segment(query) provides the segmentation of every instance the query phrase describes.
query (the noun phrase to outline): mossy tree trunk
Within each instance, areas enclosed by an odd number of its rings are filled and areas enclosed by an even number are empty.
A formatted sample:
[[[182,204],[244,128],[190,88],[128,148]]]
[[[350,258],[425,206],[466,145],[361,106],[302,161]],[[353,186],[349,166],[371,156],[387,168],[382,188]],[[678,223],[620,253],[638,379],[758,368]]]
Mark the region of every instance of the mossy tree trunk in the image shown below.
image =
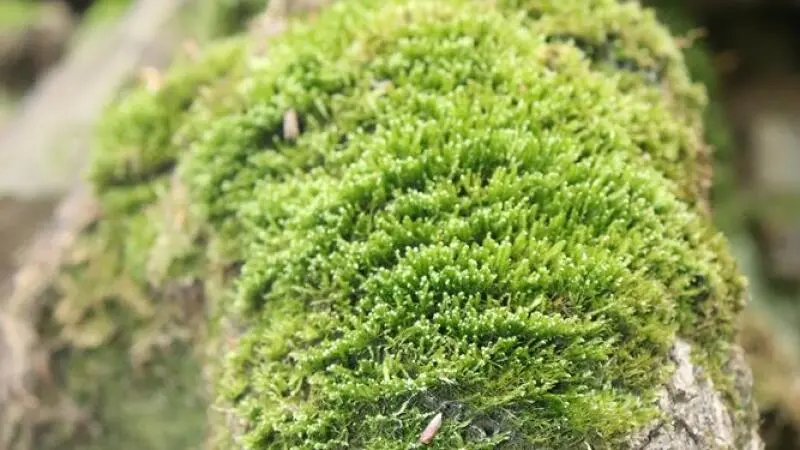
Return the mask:
[[[422,445],[418,436],[433,418],[442,419],[429,445],[434,448],[617,448],[662,449],[759,448],[747,369],[733,343],[737,315],[744,303],[744,283],[704,207],[709,181],[709,151],[702,138],[703,92],[688,81],[680,52],[666,31],[636,4],[611,1],[348,0],[328,9],[309,25],[297,23],[268,45],[242,37],[221,41],[196,58],[178,63],[157,83],[132,91],[110,109],[99,127],[91,175],[99,216],[79,224],[47,289],[25,296],[45,306],[39,330],[56,375],[52,387],[36,386],[57,410],[70,404],[90,413],[84,423],[103,425],[98,434],[76,435],[70,423],[66,441],[84,440],[99,448],[113,439],[134,448],[327,448],[407,449]],[[47,435],[66,447],[52,422]]]

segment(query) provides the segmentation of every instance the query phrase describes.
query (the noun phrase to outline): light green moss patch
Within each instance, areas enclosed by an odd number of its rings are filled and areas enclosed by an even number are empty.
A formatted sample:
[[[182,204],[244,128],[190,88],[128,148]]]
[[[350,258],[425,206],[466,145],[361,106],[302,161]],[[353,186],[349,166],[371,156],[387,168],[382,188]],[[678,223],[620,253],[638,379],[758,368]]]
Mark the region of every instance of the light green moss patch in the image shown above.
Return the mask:
[[[566,448],[586,442],[609,447],[654,414],[648,401],[667,374],[666,351],[675,332],[697,343],[702,361],[721,363],[741,299],[741,285],[722,242],[692,205],[699,171],[699,95],[680,68],[681,56],[653,20],[632,6],[598,1],[602,15],[552,5],[523,15],[515,8],[456,2],[390,2],[378,8],[368,2],[349,2],[322,18],[312,31],[301,26],[270,47],[269,62],[246,82],[239,111],[188,125],[207,130],[186,163],[191,189],[211,222],[245,259],[237,306],[253,319],[232,357],[222,389],[249,425],[245,440],[260,448],[335,448],[344,444],[374,448],[407,448],[434,412],[444,410],[448,418],[436,441],[439,447],[491,448],[499,444]],[[556,25],[569,15],[571,24],[616,15],[627,18],[629,28],[610,19],[593,21],[608,31],[573,26],[567,33],[603,44],[612,31],[620,35],[615,59],[596,58]],[[288,109],[298,111],[303,132],[294,142],[280,133]],[[608,65],[626,59],[661,65],[655,79],[646,69]]]
[[[219,364],[218,393],[250,448],[413,448],[423,427],[439,411],[445,416],[432,448],[619,448],[625,436],[655,417],[654,394],[670,374],[667,352],[676,334],[696,345],[697,359],[736,402],[722,370],[742,299],[742,283],[722,240],[700,210],[706,162],[700,120],[704,97],[684,72],[682,55],[650,13],[609,0],[567,1],[351,0],[336,4],[311,26],[297,23],[264,53],[252,54],[242,41],[228,41],[199,62],[170,71],[160,91],[136,90],[110,111],[102,127],[91,175],[107,212],[120,219],[122,270],[140,284],[199,272],[208,238],[218,242],[225,262],[243,266],[228,295],[211,299],[224,317],[244,324],[236,336],[219,335],[232,350]],[[174,185],[187,188],[187,210],[198,239],[184,244],[188,257],[180,264],[151,264],[160,238],[155,217],[173,217],[159,208]],[[284,134],[290,111],[297,113],[298,136]]]
[[[219,83],[235,71],[243,48],[240,41],[219,44],[196,60],[182,60],[164,79],[162,88],[156,92],[137,87],[124,101],[112,103],[98,127],[98,151],[94,153],[90,174],[100,200],[102,218],[83,232],[55,288],[61,297],[46,325],[45,333],[56,351],[55,370],[66,395],[82,408],[88,419],[79,429],[51,430],[41,438],[41,448],[108,448],[122,442],[123,448],[148,449],[202,448],[205,441],[208,399],[203,374],[205,315],[203,288],[207,266],[202,225],[193,219],[187,191],[170,172],[184,146],[176,133],[190,107],[211,82]]]
[[[23,0],[6,0],[0,3],[0,28],[18,29],[26,26],[35,20],[38,16],[41,10],[41,6],[34,2]]]

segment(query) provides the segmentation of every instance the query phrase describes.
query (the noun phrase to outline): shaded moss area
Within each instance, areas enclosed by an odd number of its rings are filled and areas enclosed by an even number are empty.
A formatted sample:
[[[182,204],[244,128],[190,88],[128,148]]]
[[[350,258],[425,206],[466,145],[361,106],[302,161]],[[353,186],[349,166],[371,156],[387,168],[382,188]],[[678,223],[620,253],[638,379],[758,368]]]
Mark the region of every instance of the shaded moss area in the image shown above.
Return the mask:
[[[223,36],[229,36],[239,33],[246,28],[247,23],[256,15],[264,10],[269,2],[268,0],[219,0],[212,2],[207,2],[206,8],[203,12],[205,20],[207,24],[207,33],[210,38],[217,38]]]
[[[202,448],[205,443],[208,401],[203,362],[206,316],[204,286],[208,272],[202,227],[192,219],[188,194],[170,173],[180,150],[178,130],[184,116],[209,82],[220,83],[237,68],[243,48],[239,43],[220,43],[194,60],[186,57],[175,64],[158,91],[138,87],[110,106],[97,130],[98,148],[115,148],[115,171],[104,172],[110,165],[101,151],[93,154],[91,177],[97,187],[103,216],[83,232],[53,289],[60,299],[44,321],[42,333],[52,351],[55,377],[65,396],[77,404],[81,416],[67,427],[50,427],[41,434],[36,448],[115,448],[148,449]],[[164,153],[174,145],[174,153]]]
[[[138,352],[147,330],[175,345],[155,345],[144,362],[155,375],[163,364],[190,367],[180,342],[200,348],[209,336],[224,343],[227,355],[212,362],[219,405],[242,430],[235,435],[251,448],[410,448],[436,412],[445,416],[432,448],[620,448],[626,436],[658,415],[652,401],[669,374],[668,351],[677,334],[695,345],[697,357],[737,406],[724,366],[744,288],[722,239],[702,211],[708,158],[700,123],[705,94],[688,80],[680,50],[651,14],[634,4],[603,0],[576,1],[352,0],[335,5],[311,26],[297,22],[265,52],[250,51],[244,39],[224,41],[197,60],[173,68],[156,89],[138,88],[112,107],[101,125],[91,175],[106,217],[87,235],[93,251],[75,262],[75,293],[96,286],[94,295],[67,296],[65,310],[78,309],[75,330],[97,325],[102,339],[89,340],[88,349],[118,342],[117,353]],[[173,316],[161,288],[177,280],[192,285],[229,265],[242,268],[226,294],[205,298],[222,322],[188,327],[207,315]],[[120,381],[99,376],[96,389],[75,391],[83,400],[107,402]],[[165,389],[164,415],[183,412],[188,398]],[[95,349],[72,357],[78,374],[94,366]],[[129,411],[123,421],[136,427],[139,412]],[[112,429],[120,416],[113,411],[103,416]],[[72,328],[62,312],[62,337]],[[224,329],[228,319],[240,325],[235,332]],[[196,437],[194,418],[184,428]]]
[[[47,319],[44,337],[53,350],[53,372],[63,394],[79,408],[78,419],[66,427],[49,428],[38,437],[37,448],[146,449],[203,448],[208,397],[203,378],[201,339],[205,314],[202,294],[197,278],[201,265],[194,264],[197,251],[186,245],[193,240],[192,230],[181,229],[180,238],[172,240],[172,249],[140,266],[148,249],[158,249],[160,240],[173,236],[149,211],[143,209],[141,217],[152,221],[120,216],[114,219],[104,219],[82,237],[55,287],[61,299]],[[162,260],[165,267],[181,266],[182,278],[159,277],[153,269]],[[146,267],[149,271],[145,277],[141,271]]]
[[[792,348],[786,342],[796,342],[794,337],[798,315],[796,287],[782,280],[771,279],[776,270],[770,263],[774,261],[766,248],[759,249],[755,240],[769,236],[753,229],[753,223],[761,222],[782,225],[787,229],[792,228],[783,224],[798,223],[794,205],[800,204],[800,199],[787,196],[754,194],[753,189],[759,182],[748,185],[742,165],[759,166],[753,155],[748,162],[745,156],[751,152],[758,153],[758,148],[748,148],[747,139],[732,140],[731,126],[725,123],[726,106],[735,113],[736,106],[724,104],[719,80],[706,41],[714,41],[714,34],[724,35],[726,31],[711,26],[711,37],[698,39],[683,50],[692,77],[705,85],[710,93],[710,104],[706,111],[706,125],[707,139],[714,147],[714,185],[711,197],[715,223],[726,235],[748,280],[748,289],[753,300],[739,339],[747,352],[755,380],[754,391],[761,414],[760,430],[768,448],[795,448],[797,416],[792,393],[797,361],[783,347]],[[655,7],[661,19],[678,35],[691,35],[699,19],[690,2],[679,2],[655,0],[645,2]],[[731,34],[745,36],[749,42],[761,42],[753,47],[769,54],[776,50],[764,44],[763,35],[729,18],[727,27],[738,27],[742,30]],[[764,69],[763,64],[750,62],[746,57],[742,60],[755,72]],[[758,117],[760,110],[753,104],[751,117]],[[743,133],[743,121],[739,118],[738,131],[741,137]],[[791,255],[790,245],[780,244]],[[757,8],[748,14],[759,17]],[[729,92],[728,99],[737,97]],[[768,35],[774,32],[772,23]],[[776,95],[784,98],[785,91]],[[780,225],[772,230],[782,231]],[[764,324],[764,317],[772,318]],[[704,22],[709,22],[709,17],[703,17]]]
[[[97,349],[64,355],[67,361],[66,366],[58,369],[68,373],[69,378],[64,385],[72,397],[87,413],[79,427],[53,431],[38,438],[38,448],[125,449],[203,449],[206,430],[207,395],[203,390],[202,368],[191,348],[173,346],[143,367],[134,365],[124,355],[129,354],[131,342],[110,342]],[[92,379],[97,383],[86,383]]]

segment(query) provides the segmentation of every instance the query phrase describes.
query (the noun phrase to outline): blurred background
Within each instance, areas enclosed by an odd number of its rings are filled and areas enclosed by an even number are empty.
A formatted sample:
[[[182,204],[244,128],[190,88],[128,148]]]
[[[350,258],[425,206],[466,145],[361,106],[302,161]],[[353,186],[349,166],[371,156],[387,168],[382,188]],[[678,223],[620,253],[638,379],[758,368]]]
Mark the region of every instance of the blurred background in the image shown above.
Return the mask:
[[[789,0],[644,0],[678,36],[694,79],[708,87],[710,104],[707,114],[707,140],[716,148],[715,181],[712,198],[717,225],[725,232],[750,283],[752,301],[743,319],[741,339],[750,359],[763,420],[762,433],[770,449],[800,449],[800,2]],[[91,143],[91,124],[109,100],[128,84],[153,79],[177,52],[193,52],[208,39],[240,32],[252,26],[267,0],[0,0],[0,235],[0,302],[5,297],[23,245],[45,225],[59,199],[77,183]]]

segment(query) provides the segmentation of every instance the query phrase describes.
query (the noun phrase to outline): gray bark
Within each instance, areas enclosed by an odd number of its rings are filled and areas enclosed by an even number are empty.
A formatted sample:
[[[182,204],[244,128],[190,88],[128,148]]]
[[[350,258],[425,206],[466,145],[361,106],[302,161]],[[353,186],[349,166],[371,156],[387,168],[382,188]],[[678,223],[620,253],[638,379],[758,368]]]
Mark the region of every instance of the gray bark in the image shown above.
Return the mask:
[[[705,375],[703,369],[695,365],[690,358],[691,346],[683,340],[677,340],[671,351],[670,357],[675,366],[675,371],[668,383],[659,394],[658,407],[666,416],[650,427],[632,436],[629,447],[633,450],[690,450],[723,449],[758,450],[764,447],[755,424],[747,424],[735,419],[735,411],[730,411],[711,381]],[[741,350],[737,347],[732,350],[730,369],[734,371],[740,395],[749,396],[752,380]]]

